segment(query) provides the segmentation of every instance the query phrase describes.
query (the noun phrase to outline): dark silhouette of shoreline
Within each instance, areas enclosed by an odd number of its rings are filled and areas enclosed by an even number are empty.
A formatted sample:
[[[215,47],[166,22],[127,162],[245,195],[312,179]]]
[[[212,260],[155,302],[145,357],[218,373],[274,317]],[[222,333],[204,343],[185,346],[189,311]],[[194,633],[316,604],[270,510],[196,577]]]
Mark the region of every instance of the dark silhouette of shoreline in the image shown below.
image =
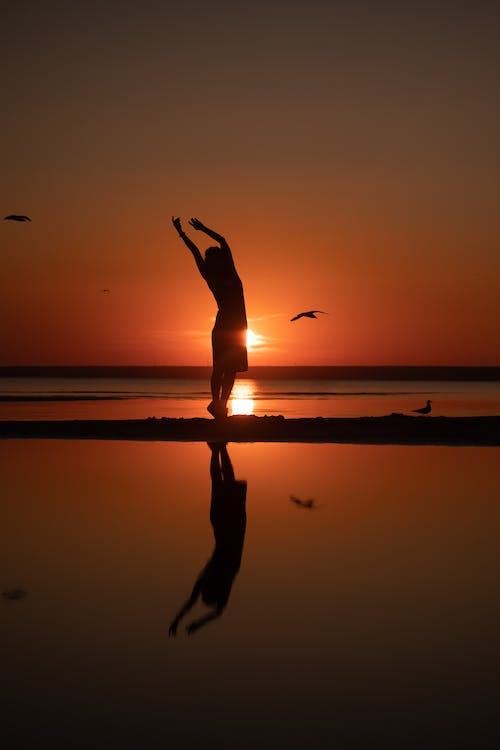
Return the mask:
[[[441,381],[500,381],[500,366],[338,366],[323,365],[319,366],[251,366],[244,376],[249,379],[274,380],[406,380],[415,381],[422,380]],[[205,379],[210,376],[211,366],[180,366],[176,365],[144,366],[49,366],[42,365],[23,366],[0,366],[0,377],[16,377],[141,378]]]
[[[234,415],[222,421],[202,418],[154,418],[131,420],[92,420],[16,421],[0,420],[0,439],[90,439],[231,442],[295,442],[373,444],[500,446],[500,416],[452,417],[393,414],[379,417],[291,418],[272,416]]]

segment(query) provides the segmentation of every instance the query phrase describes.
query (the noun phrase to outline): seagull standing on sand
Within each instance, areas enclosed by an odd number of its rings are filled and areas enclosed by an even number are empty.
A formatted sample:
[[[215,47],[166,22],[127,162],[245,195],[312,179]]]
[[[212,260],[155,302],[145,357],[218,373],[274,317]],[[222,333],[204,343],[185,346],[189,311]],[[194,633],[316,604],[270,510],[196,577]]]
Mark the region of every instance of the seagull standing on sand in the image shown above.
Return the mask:
[[[426,406],[418,409],[412,410],[413,412],[421,414],[428,414],[430,413],[432,408],[431,405],[431,401],[427,399]]]
[[[290,322],[292,322],[302,317],[316,318],[317,317],[315,313],[329,314],[325,312],[320,310],[310,310],[312,311],[308,311],[302,312],[293,317]]]
[[[30,217],[29,217],[25,215],[18,215],[12,214],[7,216],[6,217],[5,215],[4,220],[9,220],[21,222],[31,221]]]

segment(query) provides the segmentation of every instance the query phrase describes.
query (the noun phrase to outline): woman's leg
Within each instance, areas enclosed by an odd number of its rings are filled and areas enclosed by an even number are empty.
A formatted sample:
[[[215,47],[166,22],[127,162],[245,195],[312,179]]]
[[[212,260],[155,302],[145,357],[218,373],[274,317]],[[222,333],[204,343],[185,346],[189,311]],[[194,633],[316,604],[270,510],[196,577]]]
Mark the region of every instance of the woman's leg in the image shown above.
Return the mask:
[[[212,372],[210,382],[211,388],[211,392],[213,401],[218,401],[221,397],[221,392],[223,380],[223,371],[218,369],[219,368],[214,368]]]
[[[232,389],[235,381],[236,375],[236,371],[231,370],[229,371],[224,371],[222,378],[221,395],[221,403],[223,407],[227,409],[227,403],[231,394]]]
[[[222,337],[222,333],[216,324],[213,329],[211,337],[212,343],[212,372],[210,382],[212,400],[207,407],[208,412],[217,418],[220,414],[221,406],[220,402],[223,377],[223,366],[221,362],[221,346],[223,342]]]
[[[226,443],[222,443],[220,449],[220,464],[222,479],[227,482],[235,482],[235,477],[233,468],[228,452]]]
[[[221,404],[221,393],[223,385],[223,371],[218,368],[214,367],[212,373],[210,381],[211,388],[212,400],[206,409],[215,417],[220,416],[223,410]]]

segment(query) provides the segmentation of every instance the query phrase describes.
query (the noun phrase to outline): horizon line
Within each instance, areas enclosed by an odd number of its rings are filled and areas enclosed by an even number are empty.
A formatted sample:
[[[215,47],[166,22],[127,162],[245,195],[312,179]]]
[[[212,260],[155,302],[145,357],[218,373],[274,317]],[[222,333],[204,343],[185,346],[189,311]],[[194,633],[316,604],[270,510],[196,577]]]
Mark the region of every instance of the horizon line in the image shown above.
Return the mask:
[[[406,380],[416,379],[425,380],[487,380],[500,381],[500,365],[257,365],[249,367],[246,372],[238,373],[239,378],[284,378],[288,376],[301,380],[308,376],[314,379],[373,379]],[[209,377],[212,369],[210,365],[0,365],[0,377],[27,377],[46,376],[86,377],[98,376],[105,377],[132,376],[151,377]]]
[[[495,365],[477,364],[456,365],[444,364],[398,364],[393,364],[284,364],[266,364],[250,365],[248,370],[257,369],[288,369],[293,368],[316,369],[320,368],[341,369],[364,369],[387,368],[410,369],[422,368],[433,369],[439,368],[444,369],[485,369],[500,368],[500,363]],[[155,368],[172,369],[213,369],[211,364],[194,365],[190,364],[116,364],[109,363],[105,364],[16,364],[0,365],[0,370],[25,369],[102,369],[138,369],[142,368],[151,369]]]

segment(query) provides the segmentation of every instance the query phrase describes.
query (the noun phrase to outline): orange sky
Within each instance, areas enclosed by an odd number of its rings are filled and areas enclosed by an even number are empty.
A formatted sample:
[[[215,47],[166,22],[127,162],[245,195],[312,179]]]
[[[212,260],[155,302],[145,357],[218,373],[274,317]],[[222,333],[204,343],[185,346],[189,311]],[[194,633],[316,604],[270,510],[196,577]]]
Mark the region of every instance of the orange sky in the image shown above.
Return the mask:
[[[250,352],[250,365],[391,364],[500,365],[499,157],[499,11],[488,3],[469,5],[383,2],[375,5],[311,2],[276,3],[239,4],[219,1],[174,9],[153,2],[89,3],[77,8],[56,2],[8,10],[0,31],[5,80],[0,198],[3,214],[27,213],[32,223],[0,223],[0,365],[59,364],[208,364],[215,303],[170,222],[170,215],[196,216],[228,238],[244,285],[250,327],[262,337],[262,345]],[[315,307],[330,313],[315,320],[288,321],[298,311]],[[203,249],[210,244],[193,232]]]

